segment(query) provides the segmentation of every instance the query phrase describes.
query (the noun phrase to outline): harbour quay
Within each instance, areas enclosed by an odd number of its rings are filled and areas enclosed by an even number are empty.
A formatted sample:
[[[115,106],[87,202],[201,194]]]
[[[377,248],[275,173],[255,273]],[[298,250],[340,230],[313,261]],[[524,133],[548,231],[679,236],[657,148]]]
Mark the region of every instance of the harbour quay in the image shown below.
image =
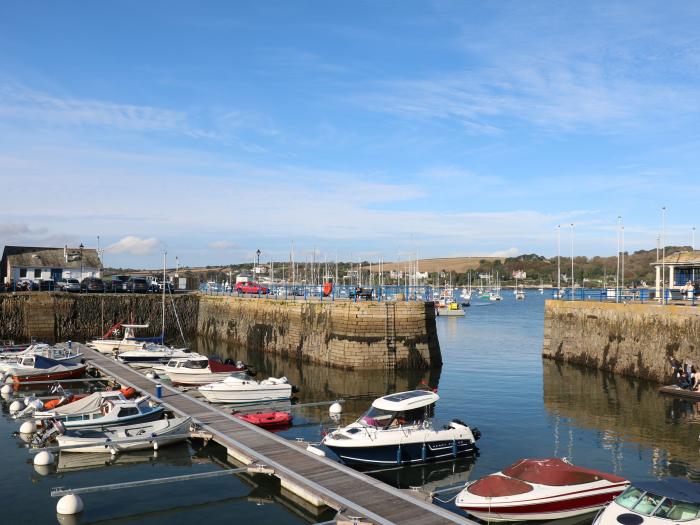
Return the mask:
[[[270,352],[324,365],[346,369],[425,369],[442,365],[442,358],[436,330],[434,305],[429,301],[305,301],[227,296],[211,296],[198,293],[176,294],[166,303],[164,326],[166,333],[183,333],[186,338],[200,336],[215,340],[226,341],[263,352]],[[55,292],[27,292],[20,294],[1,294],[0,301],[3,322],[0,326],[0,338],[19,340],[35,339],[45,341],[87,340],[103,333],[113,325],[125,322],[145,323],[161,317],[161,297],[148,295],[74,294]],[[157,336],[161,331],[161,323],[155,323],[144,335]]]
[[[545,304],[544,322],[543,357],[555,360],[579,364],[598,369],[659,382],[668,381],[671,371],[670,361],[700,363],[700,311],[694,306],[585,301],[547,300]]]

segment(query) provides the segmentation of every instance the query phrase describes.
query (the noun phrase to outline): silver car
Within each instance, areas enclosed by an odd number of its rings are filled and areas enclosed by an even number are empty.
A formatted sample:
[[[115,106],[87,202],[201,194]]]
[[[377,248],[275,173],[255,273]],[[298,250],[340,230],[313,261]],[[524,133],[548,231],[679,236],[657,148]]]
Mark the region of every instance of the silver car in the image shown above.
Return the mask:
[[[81,288],[80,283],[77,279],[73,278],[64,278],[56,282],[56,289],[61,291],[68,292],[80,292]]]

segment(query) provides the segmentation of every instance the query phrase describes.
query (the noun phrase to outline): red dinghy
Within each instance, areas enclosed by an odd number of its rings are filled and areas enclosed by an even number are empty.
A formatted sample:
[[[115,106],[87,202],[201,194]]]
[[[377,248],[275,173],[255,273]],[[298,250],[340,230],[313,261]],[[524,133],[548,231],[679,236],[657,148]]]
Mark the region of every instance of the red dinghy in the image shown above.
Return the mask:
[[[234,412],[233,415],[238,418],[254,425],[264,428],[277,428],[291,425],[293,418],[292,414],[288,412],[270,412],[250,414],[241,414]]]
[[[487,476],[467,485],[456,498],[456,505],[480,519],[493,521],[548,520],[587,514],[605,506],[629,486],[629,482],[623,478],[612,474],[576,466],[557,458],[529,459],[522,460],[500,472]]]

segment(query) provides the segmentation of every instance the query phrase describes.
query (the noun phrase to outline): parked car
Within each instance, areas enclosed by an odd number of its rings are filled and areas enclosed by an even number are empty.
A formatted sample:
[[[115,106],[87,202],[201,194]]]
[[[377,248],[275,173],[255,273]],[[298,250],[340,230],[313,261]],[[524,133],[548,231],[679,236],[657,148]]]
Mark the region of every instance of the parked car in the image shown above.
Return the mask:
[[[112,277],[110,282],[107,286],[107,289],[112,292],[118,293],[121,292],[128,292],[128,286],[129,276],[125,275],[116,275]]]
[[[99,292],[105,292],[105,287],[104,282],[100,278],[92,277],[88,277],[82,280],[81,287],[81,291],[86,293]]]
[[[55,289],[59,291],[70,292],[80,292],[81,286],[79,280],[75,278],[62,278],[55,283]]]
[[[147,279],[140,277],[130,276],[127,282],[127,291],[133,293],[147,293],[149,290],[149,285]]]
[[[265,295],[269,293],[269,289],[256,283],[252,282],[238,282],[235,286],[235,290],[239,295],[246,294],[258,294]]]

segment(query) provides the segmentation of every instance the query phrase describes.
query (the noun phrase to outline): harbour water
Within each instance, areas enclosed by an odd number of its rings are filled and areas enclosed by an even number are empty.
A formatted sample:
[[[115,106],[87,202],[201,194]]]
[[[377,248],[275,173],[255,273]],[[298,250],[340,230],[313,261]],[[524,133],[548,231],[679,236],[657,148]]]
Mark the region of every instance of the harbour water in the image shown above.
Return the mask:
[[[304,403],[345,398],[342,424],[355,419],[378,395],[430,385],[441,395],[435,415],[446,422],[455,417],[483,431],[477,459],[389,470],[372,474],[399,487],[422,486],[428,490],[459,483],[493,472],[523,457],[562,456],[579,465],[614,472],[637,481],[669,476],[700,478],[699,443],[700,405],[659,396],[654,384],[543,360],[541,356],[544,295],[530,290],[525,301],[516,301],[511,293],[504,291],[501,303],[475,299],[464,318],[437,318],[438,332],[445,365],[441,370],[352,372],[337,370],[203,340],[195,342],[194,350],[243,360],[258,367],[260,377],[285,375],[299,387],[298,402]],[[332,514],[318,514],[281,491],[274,480],[263,476],[222,478],[85,495],[85,513],[68,521],[76,523],[191,523],[202,519],[209,523],[230,523],[233,516],[240,523],[282,524],[311,523],[331,518]],[[6,415],[0,419],[0,489],[13,504],[5,506],[3,517],[11,523],[56,523],[55,501],[48,496],[53,486],[79,487],[221,469],[226,462],[225,451],[214,444],[197,448],[185,445],[147,453],[121,455],[115,458],[85,454],[62,454],[56,471],[37,473],[19,439],[11,434],[20,425]],[[301,438],[316,442],[330,423],[326,406],[295,409],[295,426],[279,433],[288,439]],[[457,511],[449,500],[442,505]]]

